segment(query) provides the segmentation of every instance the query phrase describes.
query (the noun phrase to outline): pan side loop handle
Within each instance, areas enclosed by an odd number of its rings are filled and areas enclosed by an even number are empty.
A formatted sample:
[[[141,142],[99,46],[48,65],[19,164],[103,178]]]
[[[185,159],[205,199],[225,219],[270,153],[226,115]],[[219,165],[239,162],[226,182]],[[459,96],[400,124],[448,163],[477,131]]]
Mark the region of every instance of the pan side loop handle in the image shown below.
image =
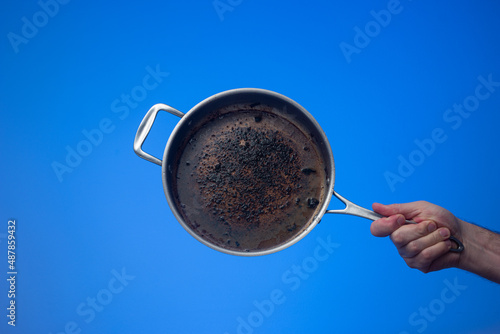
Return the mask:
[[[163,161],[147,153],[142,150],[142,146],[150,131],[152,127],[157,115],[161,109],[181,118],[185,115],[183,113],[176,109],[164,104],[155,104],[146,114],[140,124],[137,131],[134,141],[134,150],[137,155],[142,158],[146,160],[161,166]]]
[[[353,215],[356,216],[372,220],[376,220],[384,217],[384,216],[355,204],[352,202],[346,199],[334,191],[333,190],[333,195],[334,195],[347,206],[343,209],[335,210],[327,210],[326,213],[343,214]],[[449,250],[450,252],[461,253],[464,249],[463,243],[454,236],[450,236],[449,239],[456,243],[457,248],[452,248]],[[418,224],[411,220],[406,220],[406,224]]]

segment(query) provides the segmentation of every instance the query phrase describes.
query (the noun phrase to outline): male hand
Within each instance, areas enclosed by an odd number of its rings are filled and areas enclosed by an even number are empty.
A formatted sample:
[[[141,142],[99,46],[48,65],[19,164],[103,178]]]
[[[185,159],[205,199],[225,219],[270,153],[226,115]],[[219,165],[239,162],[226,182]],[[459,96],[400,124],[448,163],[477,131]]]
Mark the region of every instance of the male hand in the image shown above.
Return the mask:
[[[389,236],[403,258],[409,267],[418,269],[425,273],[458,266],[460,257],[460,253],[449,252],[451,247],[458,247],[449,238],[451,234],[461,240],[462,221],[457,218],[450,212],[443,208],[425,201],[419,201],[410,203],[385,205],[376,203],[372,205],[374,211],[386,217],[374,221],[371,226],[371,232],[374,236],[381,237]],[[418,224],[405,224],[405,220],[412,220]]]

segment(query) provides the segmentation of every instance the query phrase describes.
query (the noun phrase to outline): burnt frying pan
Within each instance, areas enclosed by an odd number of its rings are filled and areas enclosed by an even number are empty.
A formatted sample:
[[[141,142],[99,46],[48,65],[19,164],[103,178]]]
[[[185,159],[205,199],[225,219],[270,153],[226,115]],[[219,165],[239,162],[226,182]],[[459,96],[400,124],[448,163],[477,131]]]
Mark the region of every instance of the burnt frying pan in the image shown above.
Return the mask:
[[[381,215],[352,203],[333,190],[335,173],[333,156],[327,137],[312,115],[296,102],[280,94],[262,89],[246,88],[226,91],[212,96],[199,103],[185,114],[165,104],[156,104],[146,114],[138,129],[134,143],[134,150],[139,157],[162,166],[163,187],[169,205],[178,222],[197,240],[214,249],[228,254],[244,256],[257,256],[277,252],[294,244],[304,237],[318,224],[325,213],[349,214],[373,220],[380,219]],[[162,160],[143,151],[142,146],[153,125],[156,115],[161,109],[181,118],[169,137]],[[341,210],[327,210],[333,194],[347,206]],[[459,245],[449,251],[460,252],[464,249],[462,243],[453,237],[449,237]]]

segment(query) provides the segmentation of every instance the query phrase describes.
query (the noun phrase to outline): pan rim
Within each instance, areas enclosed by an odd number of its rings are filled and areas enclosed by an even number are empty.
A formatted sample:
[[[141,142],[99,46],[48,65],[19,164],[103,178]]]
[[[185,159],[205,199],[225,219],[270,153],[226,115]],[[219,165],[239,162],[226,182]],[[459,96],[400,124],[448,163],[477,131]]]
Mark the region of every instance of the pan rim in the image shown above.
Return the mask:
[[[232,255],[249,257],[266,255],[278,252],[291,246],[301,240],[313,230],[325,214],[331,200],[333,192],[335,178],[335,167],[332,150],[330,144],[326,135],[321,127],[314,117],[303,107],[295,101],[279,93],[270,90],[259,88],[237,88],[224,91],[211,96],[198,103],[187,112],[179,121],[172,132],[167,142],[164,153],[162,163],[162,179],[165,196],[172,212],[177,220],[186,231],[197,240],[203,244],[211,248],[220,252]],[[325,146],[322,151],[326,152],[326,157],[324,153],[321,158],[327,158],[329,161],[323,161],[328,168],[324,197],[320,204],[321,206],[317,213],[301,232],[289,240],[276,246],[262,250],[246,252],[223,248],[203,238],[192,230],[180,213],[180,209],[175,202],[173,191],[173,186],[168,175],[173,169],[169,157],[173,155],[172,150],[176,149],[175,144],[177,136],[183,136],[182,129],[189,125],[197,111],[202,110],[207,106],[217,101],[228,99],[229,103],[233,98],[233,101],[237,95],[258,95],[271,97],[282,101],[287,105],[292,106],[306,117],[320,137],[321,144]]]

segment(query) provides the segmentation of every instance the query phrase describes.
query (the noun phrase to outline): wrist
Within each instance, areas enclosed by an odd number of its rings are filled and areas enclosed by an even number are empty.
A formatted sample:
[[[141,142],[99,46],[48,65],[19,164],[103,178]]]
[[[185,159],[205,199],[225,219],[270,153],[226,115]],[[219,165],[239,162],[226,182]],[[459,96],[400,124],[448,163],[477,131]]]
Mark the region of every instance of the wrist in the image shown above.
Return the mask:
[[[461,236],[464,246],[464,250],[460,255],[457,268],[471,272],[500,284],[500,236],[493,232],[473,224],[459,220],[461,227]]]

